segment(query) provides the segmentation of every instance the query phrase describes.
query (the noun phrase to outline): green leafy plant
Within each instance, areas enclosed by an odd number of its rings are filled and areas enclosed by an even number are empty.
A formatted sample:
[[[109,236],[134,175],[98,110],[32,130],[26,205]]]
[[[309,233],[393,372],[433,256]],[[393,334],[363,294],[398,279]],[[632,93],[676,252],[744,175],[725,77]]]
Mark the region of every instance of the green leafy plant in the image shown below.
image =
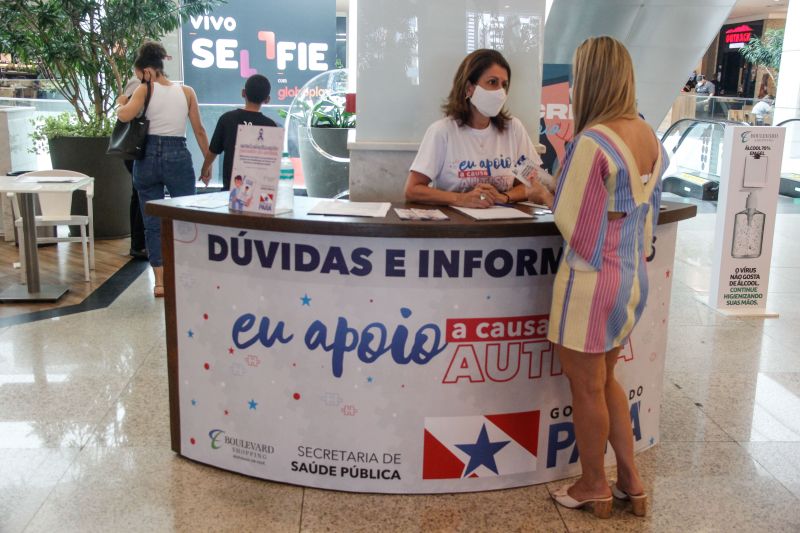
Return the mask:
[[[783,46],[784,29],[772,29],[766,31],[764,35],[760,38],[752,37],[749,42],[740,49],[739,52],[745,60],[758,66],[763,66],[776,85],[777,83]]]
[[[105,137],[110,136],[114,124],[107,120],[100,120],[96,117],[91,117],[88,122],[79,122],[75,114],[65,112],[57,115],[46,117],[42,120],[31,120],[35,130],[30,134],[34,145],[28,151],[41,154],[47,152],[48,139],[63,137]]]
[[[96,126],[107,127],[114,122],[113,109],[117,98],[129,77],[138,47],[146,39],[157,40],[180,26],[182,17],[201,15],[224,1],[218,0],[1,0],[0,5],[0,50],[12,54],[24,63],[36,65],[41,77],[53,80],[56,89],[73,108],[78,132],[82,134],[96,130]],[[59,124],[58,131],[64,131],[65,120],[60,119],[50,124]]]
[[[356,117],[355,113],[345,111],[343,98],[334,96],[330,99],[324,99],[317,103],[312,107],[302,100],[295,103],[297,108],[292,114],[292,118],[299,121],[300,125],[304,126],[309,123],[310,127],[321,128],[352,128],[356,127]],[[277,112],[285,120],[289,115],[287,110],[282,109]]]
[[[312,108],[311,113],[312,114],[311,123],[311,127],[328,128],[354,128],[356,124],[356,119],[355,114],[344,110],[344,103],[338,103],[327,99],[319,102]]]

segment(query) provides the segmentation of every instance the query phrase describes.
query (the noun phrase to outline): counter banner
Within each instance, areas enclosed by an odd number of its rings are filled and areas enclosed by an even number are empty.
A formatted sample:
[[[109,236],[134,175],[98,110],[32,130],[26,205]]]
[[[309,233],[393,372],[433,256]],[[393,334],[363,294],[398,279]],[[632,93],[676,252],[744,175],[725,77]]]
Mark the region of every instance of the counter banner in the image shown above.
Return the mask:
[[[559,236],[479,239],[392,239],[282,233],[219,227],[174,221],[181,455],[201,462],[256,477],[314,487],[363,492],[430,493],[482,491],[541,483],[579,473],[568,384],[546,335],[553,277],[563,250]],[[650,297],[638,327],[621,354],[617,373],[628,395],[637,452],[657,443],[670,288],[677,223],[658,227],[655,259],[649,265]]]
[[[726,156],[723,161],[717,210],[711,285],[708,304],[722,313],[740,315],[777,316],[766,309],[773,238],[780,184],[780,172],[786,128],[776,127],[727,126],[725,130],[723,152]]]
[[[247,125],[239,125],[237,135],[231,177],[231,187],[229,199],[229,208],[238,211],[256,212],[266,214],[274,214],[278,185],[284,133],[284,128]]]

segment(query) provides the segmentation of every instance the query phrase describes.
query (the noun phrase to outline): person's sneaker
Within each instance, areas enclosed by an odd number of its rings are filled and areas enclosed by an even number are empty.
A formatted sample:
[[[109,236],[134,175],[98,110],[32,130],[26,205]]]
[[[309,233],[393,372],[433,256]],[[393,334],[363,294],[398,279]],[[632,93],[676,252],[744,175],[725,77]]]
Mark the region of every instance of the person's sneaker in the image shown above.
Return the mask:
[[[148,259],[148,255],[146,249],[137,249],[131,248],[129,251],[129,255],[135,259],[140,260],[146,260]]]

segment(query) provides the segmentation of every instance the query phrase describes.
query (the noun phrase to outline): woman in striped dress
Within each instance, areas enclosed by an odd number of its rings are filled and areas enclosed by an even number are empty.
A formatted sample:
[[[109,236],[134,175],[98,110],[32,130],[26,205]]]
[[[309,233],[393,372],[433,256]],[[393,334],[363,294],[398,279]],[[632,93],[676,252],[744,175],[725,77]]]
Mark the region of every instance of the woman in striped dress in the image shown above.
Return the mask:
[[[597,516],[609,517],[613,497],[632,501],[634,514],[645,515],[646,493],[634,461],[632,430],[627,397],[614,376],[614,367],[620,352],[642,312],[647,299],[648,286],[645,262],[652,252],[652,237],[659,212],[662,174],[667,165],[667,155],[650,128],[637,114],[632,61],[624,46],[611,37],[588,38],[576,51],[574,60],[573,106],[576,136],[567,151],[554,196],[537,182],[529,192],[530,199],[552,205],[555,222],[565,241],[564,253],[554,283],[548,337],[553,342],[569,382],[573,399],[573,419],[582,472],[578,482],[553,494],[557,503],[576,509],[590,504]],[[603,468],[606,442],[610,443],[617,458],[617,482],[610,488]]]

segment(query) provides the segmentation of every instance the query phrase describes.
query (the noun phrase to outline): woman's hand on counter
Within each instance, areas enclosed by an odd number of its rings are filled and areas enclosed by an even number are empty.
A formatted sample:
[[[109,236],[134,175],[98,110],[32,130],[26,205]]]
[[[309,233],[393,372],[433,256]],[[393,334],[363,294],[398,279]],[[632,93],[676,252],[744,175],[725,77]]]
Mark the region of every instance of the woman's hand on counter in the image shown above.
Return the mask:
[[[493,186],[486,184],[479,184],[469,192],[459,193],[459,200],[457,205],[461,207],[474,208],[488,208],[497,203],[502,203],[505,197],[499,194]]]
[[[531,181],[531,187],[526,187],[527,200],[538,204],[547,205],[551,210],[553,206],[554,197],[548,188],[537,179]]]

